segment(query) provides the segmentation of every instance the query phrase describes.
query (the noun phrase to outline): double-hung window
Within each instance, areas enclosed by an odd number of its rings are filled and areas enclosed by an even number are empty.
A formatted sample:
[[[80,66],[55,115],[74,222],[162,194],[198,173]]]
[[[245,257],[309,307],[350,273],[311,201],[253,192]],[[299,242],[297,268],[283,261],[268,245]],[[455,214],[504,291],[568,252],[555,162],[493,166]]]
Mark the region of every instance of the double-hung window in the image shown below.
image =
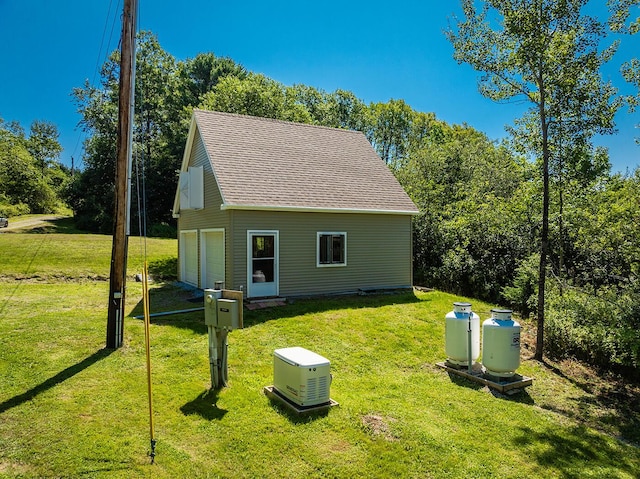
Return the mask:
[[[317,232],[317,267],[338,266],[346,266],[347,236],[346,232]]]

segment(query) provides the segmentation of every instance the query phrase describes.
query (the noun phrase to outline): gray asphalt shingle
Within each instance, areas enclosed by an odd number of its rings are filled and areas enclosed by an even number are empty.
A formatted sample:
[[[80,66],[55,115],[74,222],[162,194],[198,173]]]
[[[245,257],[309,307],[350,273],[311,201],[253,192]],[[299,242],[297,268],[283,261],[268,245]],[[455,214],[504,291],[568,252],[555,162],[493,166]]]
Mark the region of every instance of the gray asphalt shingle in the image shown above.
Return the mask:
[[[359,132],[219,112],[196,110],[194,114],[197,126],[206,148],[223,196],[225,206],[359,210],[366,211],[417,213],[417,209],[387,166],[377,155],[363,133]]]

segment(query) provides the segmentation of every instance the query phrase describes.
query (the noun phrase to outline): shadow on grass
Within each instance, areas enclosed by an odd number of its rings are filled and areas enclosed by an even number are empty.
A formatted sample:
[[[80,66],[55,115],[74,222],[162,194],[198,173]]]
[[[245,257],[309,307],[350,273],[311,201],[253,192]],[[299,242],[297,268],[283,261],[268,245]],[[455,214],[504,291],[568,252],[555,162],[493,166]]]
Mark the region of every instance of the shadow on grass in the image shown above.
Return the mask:
[[[127,462],[122,461],[121,465],[117,467],[105,467],[88,470],[77,472],[78,475],[81,476],[95,477],[99,473],[113,473],[117,471],[130,471],[131,467]]]
[[[177,281],[177,273],[178,268],[177,257],[168,257],[150,261],[148,264],[148,269],[149,275],[157,281]]]
[[[632,404],[628,404],[628,399],[619,400],[607,398],[605,399],[599,396],[598,400],[606,403],[612,412],[603,416],[601,420],[606,423],[615,425],[621,436],[632,443],[637,447],[640,447],[640,399],[636,397]]]
[[[535,404],[534,399],[530,396],[528,392],[524,387],[520,389],[515,390],[510,394],[500,393],[499,391],[492,389],[489,390],[493,396],[497,398],[531,406]]]
[[[592,471],[599,470],[601,474],[597,477],[637,477],[640,472],[640,463],[637,455],[623,455],[618,447],[613,447],[602,435],[591,432],[588,428],[579,426],[558,432],[552,431],[536,431],[529,428],[521,428],[521,434],[515,438],[514,443],[525,454],[544,468],[554,468],[560,471],[563,477],[579,479],[585,476],[585,471]]]
[[[472,380],[451,372],[448,373],[451,382],[459,386],[475,390],[481,390],[486,388],[490,394],[499,399],[507,400],[513,402],[529,405],[536,404],[525,388],[516,389],[512,389],[510,394],[502,393],[497,390],[478,382]]]
[[[407,292],[357,295],[333,296],[291,300],[284,306],[275,306],[262,309],[252,310],[245,309],[243,314],[244,329],[274,320],[287,318],[309,314],[320,313],[331,310],[373,308],[399,304],[427,302],[431,299],[418,299],[412,291]],[[185,310],[200,308],[204,306],[204,298],[202,290],[194,288],[185,287],[177,283],[167,283],[157,287],[152,287],[149,294],[150,298],[150,311],[152,315],[166,312],[171,314],[151,318],[151,324],[165,325],[194,330],[193,332],[204,334],[208,331],[204,323],[204,312],[200,310],[189,312]],[[143,304],[141,299],[130,313],[130,317],[143,316]]]
[[[204,307],[203,291],[196,288],[187,287],[175,282],[170,282],[157,285],[150,283],[149,300],[151,319],[151,324],[172,326],[184,329],[189,329],[200,334],[207,334],[207,328],[204,323],[204,310],[188,311]],[[144,312],[143,300],[141,299],[130,312],[128,316],[142,320]],[[153,274],[150,265],[150,274]],[[162,316],[152,316],[158,314]]]
[[[12,398],[0,403],[0,415],[10,409],[20,405],[33,399],[40,394],[63,382],[81,372],[94,364],[110,355],[114,351],[110,349],[101,349],[78,363],[65,369],[54,376],[25,392]]]
[[[205,390],[205,391],[197,396],[197,397],[180,408],[182,413],[187,416],[196,414],[207,420],[220,420],[225,416],[228,411],[217,407],[218,394],[218,390]]]
[[[542,365],[559,377],[569,382],[589,395],[576,399],[576,408],[570,409],[549,406],[547,408],[556,412],[576,419],[583,423],[591,425],[597,429],[612,429],[623,438],[637,446],[640,445],[640,397],[637,393],[640,389],[640,382],[634,374],[610,374],[606,371],[601,371],[597,377],[606,376],[608,377],[599,382],[577,379],[549,362],[543,360]]]
[[[45,231],[36,231],[40,228],[36,228],[33,232],[40,232],[62,234],[89,234],[89,231],[82,230],[77,228],[73,217],[64,217],[66,218],[61,218],[50,221],[51,227],[46,227]]]
[[[360,295],[331,296],[292,300],[285,306],[253,310],[244,312],[244,326],[249,327],[273,320],[324,312],[332,310],[351,309],[374,308],[398,304],[405,304],[431,301],[427,299],[418,299],[412,290],[404,292],[375,293]]]
[[[15,233],[40,234],[89,234],[92,232],[78,229],[75,224],[75,221],[73,217],[61,217],[57,218],[54,218],[43,220],[37,224],[33,225],[28,224],[22,227],[19,226],[10,232]]]
[[[452,383],[453,383],[459,386],[464,387],[475,390],[483,389],[484,385],[466,378],[451,372],[447,372],[448,375]]]
[[[304,412],[299,414],[285,405],[279,400],[273,399],[269,399],[272,408],[279,414],[285,417],[293,424],[307,424],[324,417],[329,416],[330,408],[323,409],[311,412]]]

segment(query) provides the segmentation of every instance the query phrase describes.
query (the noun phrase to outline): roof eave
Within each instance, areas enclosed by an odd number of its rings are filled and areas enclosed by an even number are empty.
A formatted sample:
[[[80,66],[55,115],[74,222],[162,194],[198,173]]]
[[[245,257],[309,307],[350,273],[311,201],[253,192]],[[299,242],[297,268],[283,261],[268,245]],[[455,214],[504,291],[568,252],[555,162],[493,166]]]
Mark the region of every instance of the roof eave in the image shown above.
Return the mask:
[[[193,114],[191,119],[184,153],[183,154],[180,171],[187,171],[189,160],[197,127],[196,119]],[[176,187],[176,192],[174,198],[174,202],[172,210],[172,216],[177,219],[180,215],[180,194],[179,190],[180,186],[179,181]]]
[[[291,212],[337,213],[366,214],[378,214],[409,215],[411,216],[419,214],[419,210],[399,210],[377,209],[353,208],[342,208],[320,207],[286,205],[282,206],[270,205],[232,204],[223,204],[219,207],[222,211],[229,210],[262,211]]]

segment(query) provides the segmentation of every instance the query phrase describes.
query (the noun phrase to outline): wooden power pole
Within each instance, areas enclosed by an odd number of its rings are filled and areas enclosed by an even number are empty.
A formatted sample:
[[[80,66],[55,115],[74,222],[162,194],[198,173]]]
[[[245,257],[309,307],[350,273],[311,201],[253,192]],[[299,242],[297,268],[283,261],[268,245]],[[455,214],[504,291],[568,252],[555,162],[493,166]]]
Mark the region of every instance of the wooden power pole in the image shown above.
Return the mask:
[[[119,84],[119,112],[117,138],[117,153],[115,183],[115,210],[112,255],[110,269],[110,279],[106,347],[110,349],[122,347],[125,303],[126,269],[127,270],[129,201],[128,202],[129,165],[131,154],[132,119],[135,45],[136,5],[137,0],[125,0],[123,11],[121,43],[120,75]]]

